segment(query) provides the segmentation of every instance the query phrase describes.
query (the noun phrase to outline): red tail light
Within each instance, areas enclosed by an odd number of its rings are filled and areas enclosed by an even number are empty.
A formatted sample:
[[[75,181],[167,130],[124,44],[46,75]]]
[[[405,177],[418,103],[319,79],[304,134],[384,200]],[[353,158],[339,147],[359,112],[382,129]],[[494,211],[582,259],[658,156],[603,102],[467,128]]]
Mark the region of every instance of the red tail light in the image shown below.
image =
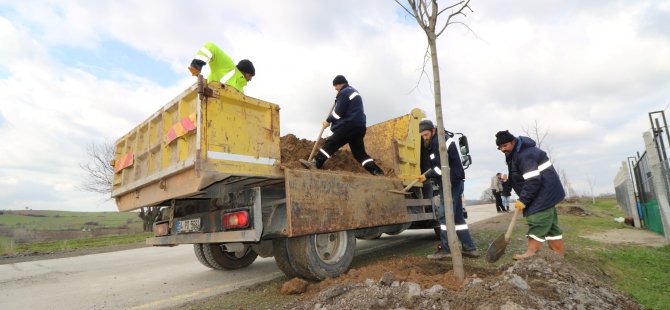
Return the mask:
[[[224,214],[222,221],[222,223],[225,229],[245,228],[249,226],[249,211],[240,211],[238,212]]]

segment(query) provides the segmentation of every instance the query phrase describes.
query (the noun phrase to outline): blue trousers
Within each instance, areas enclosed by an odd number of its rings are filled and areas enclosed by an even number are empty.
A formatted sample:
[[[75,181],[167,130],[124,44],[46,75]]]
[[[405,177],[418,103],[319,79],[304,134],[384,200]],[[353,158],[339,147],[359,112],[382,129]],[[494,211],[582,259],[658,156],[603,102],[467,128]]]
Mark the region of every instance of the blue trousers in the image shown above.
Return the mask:
[[[462,245],[463,251],[472,251],[477,249],[471,236],[463,214],[463,206],[461,198],[464,188],[464,181],[462,180],[451,185],[452,197],[453,204],[452,206],[457,236]],[[441,187],[439,199],[440,204],[438,207],[438,221],[440,225],[440,237],[442,246],[448,254],[450,251],[448,241],[444,205],[443,192]]]

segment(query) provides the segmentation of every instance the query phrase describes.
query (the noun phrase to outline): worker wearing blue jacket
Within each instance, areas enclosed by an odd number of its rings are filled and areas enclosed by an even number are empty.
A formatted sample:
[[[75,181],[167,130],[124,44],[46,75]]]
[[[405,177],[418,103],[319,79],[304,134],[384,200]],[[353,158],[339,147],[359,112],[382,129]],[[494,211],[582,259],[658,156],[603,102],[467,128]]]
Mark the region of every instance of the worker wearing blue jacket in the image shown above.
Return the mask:
[[[562,230],[558,225],[558,219],[555,205],[564,199],[565,195],[559,176],[546,153],[537,147],[535,141],[528,137],[516,137],[506,130],[496,133],[496,143],[499,149],[505,154],[509,172],[509,177],[512,187],[519,197],[515,204],[515,208],[523,211],[523,216],[526,217],[529,228],[527,234],[527,249],[525,253],[514,255],[513,258],[517,260],[527,258],[534,255],[541,247],[543,243],[547,240],[549,248],[562,256],[563,250]]]
[[[344,145],[348,143],[355,159],[369,172],[374,175],[383,176],[383,171],[365,151],[364,138],[366,131],[366,116],[364,112],[363,101],[358,91],[349,85],[345,77],[341,75],[337,75],[333,81],[333,86],[337,92],[334,109],[323,124],[324,128],[330,127],[333,135],[328,138],[317,154],[313,163],[306,162],[302,163],[309,167],[313,164],[316,168],[321,169],[327,160]]]
[[[452,206],[456,231],[458,238],[462,245],[463,249],[463,256],[476,258],[480,256],[471,235],[463,213],[463,206],[461,197],[464,189],[465,172],[461,160],[461,155],[458,149],[456,141],[451,137],[445,133],[446,136],[447,152],[450,171],[450,178],[452,197]],[[417,177],[422,182],[427,179],[431,179],[435,180],[440,189],[440,206],[438,206],[438,221],[440,225],[440,238],[443,251],[428,255],[428,259],[444,259],[450,257],[450,249],[448,245],[446,221],[444,207],[444,195],[442,183],[442,174],[437,130],[430,120],[422,120],[419,125],[420,133],[424,142],[424,146],[430,159],[431,169],[424,175]]]

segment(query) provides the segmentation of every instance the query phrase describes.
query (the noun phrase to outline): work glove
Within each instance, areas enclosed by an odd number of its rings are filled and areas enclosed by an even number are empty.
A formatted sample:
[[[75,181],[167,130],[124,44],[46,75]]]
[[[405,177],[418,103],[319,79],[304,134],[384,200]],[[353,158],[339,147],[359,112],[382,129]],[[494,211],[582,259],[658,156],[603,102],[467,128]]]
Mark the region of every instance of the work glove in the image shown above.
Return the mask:
[[[201,71],[203,66],[206,64],[204,61],[196,59],[193,59],[190,66],[188,68],[192,75],[195,76],[199,75]]]
[[[425,175],[420,175],[414,178],[420,182],[424,182],[426,179]]]
[[[324,129],[329,127],[330,125],[330,123],[326,121],[323,121],[322,125]]]
[[[516,200],[515,204],[515,208],[519,210],[520,211],[521,211],[525,208],[525,204],[520,201],[521,200]]]

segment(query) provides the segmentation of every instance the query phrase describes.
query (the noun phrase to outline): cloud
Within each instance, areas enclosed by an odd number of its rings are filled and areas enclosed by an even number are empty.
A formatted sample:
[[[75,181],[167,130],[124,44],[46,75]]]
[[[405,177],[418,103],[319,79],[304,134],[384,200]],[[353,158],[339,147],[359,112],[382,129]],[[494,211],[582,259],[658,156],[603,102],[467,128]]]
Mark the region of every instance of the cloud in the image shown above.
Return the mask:
[[[329,3],[297,1],[212,2],[146,1],[70,2],[43,0],[0,4],[0,132],[6,150],[0,160],[1,180],[16,179],[15,187],[32,186],[49,194],[29,204],[56,207],[112,205],[103,198],[74,189],[83,175],[78,163],[86,162],[85,146],[93,142],[117,139],[195,82],[185,68],[203,42],[214,41],[236,61],[247,57],[255,63],[258,74],[246,89],[246,94],[281,105],[281,134],[293,133],[312,140],[335,96],[331,81],[336,74],[344,74],[363,97],[369,125],[399,116],[418,106],[434,120],[432,75],[422,76],[426,44],[425,35],[393,1],[344,1]],[[444,115],[447,128],[469,136],[474,163],[467,173],[466,196],[477,198],[495,172],[506,170],[502,156],[495,148],[493,134],[503,128],[522,135],[523,128],[537,121],[550,131],[546,141],[557,163],[575,182],[585,173],[598,176],[598,192],[612,192],[609,180],[613,178],[619,161],[641,149],[641,132],[649,128],[645,112],[658,110],[667,105],[670,68],[670,30],[667,22],[668,4],[650,1],[630,2],[614,1],[605,6],[597,1],[551,1],[540,3],[516,1],[501,3],[472,3],[473,11],[465,20],[476,33],[458,25],[449,28],[438,42]],[[28,190],[5,193],[2,199],[20,208],[28,199]]]

